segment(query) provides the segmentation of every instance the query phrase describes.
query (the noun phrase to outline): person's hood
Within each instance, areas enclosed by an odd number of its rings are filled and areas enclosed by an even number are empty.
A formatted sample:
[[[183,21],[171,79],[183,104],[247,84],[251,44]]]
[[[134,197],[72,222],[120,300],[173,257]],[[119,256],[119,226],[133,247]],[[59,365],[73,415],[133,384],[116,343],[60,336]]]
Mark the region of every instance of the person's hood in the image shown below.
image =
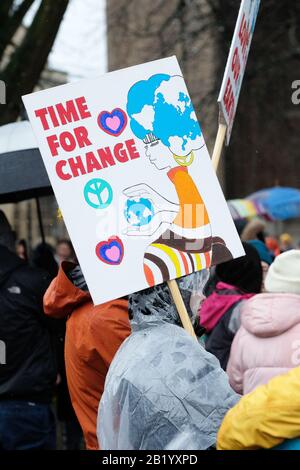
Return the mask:
[[[256,239],[259,233],[264,231],[266,227],[266,223],[261,219],[257,218],[253,218],[255,219],[250,220],[245,227],[242,232],[240,236],[242,241],[247,241],[251,240]]]
[[[57,276],[51,283],[44,296],[44,308],[45,314],[55,318],[65,318],[71,314],[75,308],[87,302],[91,302],[91,297],[89,293],[83,276],[79,267],[70,262],[63,262],[61,265]]]
[[[260,240],[251,240],[247,242],[256,249],[258,253],[259,257],[261,261],[266,263],[270,266],[274,260],[274,257],[268,248],[265,243],[264,243]]]
[[[241,309],[241,322],[243,327],[252,334],[259,337],[271,337],[279,335],[290,329],[299,323],[300,325],[300,295],[294,294],[285,294],[264,293],[256,295],[246,302],[243,305]]]
[[[21,259],[15,254],[9,250],[9,249],[2,245],[0,245],[0,284],[2,284],[6,279],[14,270],[23,265],[24,265],[24,261]]]
[[[243,300],[249,299],[255,294],[244,294],[236,287],[223,282],[218,282],[215,291],[208,297],[205,300],[202,304],[199,312],[200,318],[200,322],[201,326],[205,328],[208,333],[214,328],[225,313],[237,303]]]
[[[166,323],[178,325],[182,325],[174,302],[171,296],[167,283],[164,283],[130,295],[128,303],[129,309],[129,314],[131,321],[132,331],[138,331],[147,328],[161,325]],[[202,292],[208,278],[208,271],[204,270],[186,276],[176,280],[188,313],[193,323],[197,315],[197,311],[192,312],[190,305],[191,298],[193,294]]]

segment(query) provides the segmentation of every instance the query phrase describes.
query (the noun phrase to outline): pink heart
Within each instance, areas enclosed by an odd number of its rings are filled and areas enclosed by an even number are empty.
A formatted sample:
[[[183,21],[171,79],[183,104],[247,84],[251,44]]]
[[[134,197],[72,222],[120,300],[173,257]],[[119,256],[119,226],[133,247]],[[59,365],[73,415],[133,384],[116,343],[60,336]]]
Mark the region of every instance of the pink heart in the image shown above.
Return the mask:
[[[118,236],[113,236],[108,238],[108,240],[104,240],[98,243],[96,247],[96,254],[99,259],[103,262],[110,265],[117,265],[121,264],[124,254],[124,248],[122,240]]]
[[[106,124],[108,127],[114,131],[119,128],[120,124],[120,118],[117,116],[113,116],[115,117],[108,117],[106,120]]]
[[[97,122],[102,131],[106,133],[115,137],[119,136],[123,132],[126,127],[127,123],[127,116],[125,112],[120,108],[115,108],[110,112],[105,110],[100,113],[97,119]]]
[[[116,246],[112,246],[112,247],[106,250],[106,255],[111,261],[115,262],[119,259],[120,255],[120,249]]]

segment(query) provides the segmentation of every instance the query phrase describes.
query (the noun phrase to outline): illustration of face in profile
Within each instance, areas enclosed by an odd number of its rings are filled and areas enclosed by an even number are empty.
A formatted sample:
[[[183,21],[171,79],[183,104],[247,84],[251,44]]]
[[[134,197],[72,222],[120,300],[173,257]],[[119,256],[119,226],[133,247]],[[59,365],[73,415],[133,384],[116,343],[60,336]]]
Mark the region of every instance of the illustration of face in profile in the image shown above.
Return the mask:
[[[193,162],[195,156],[192,150],[188,155],[180,156],[173,154],[170,149],[163,144],[160,139],[156,138],[151,132],[143,140],[145,147],[145,155],[151,164],[152,164],[159,170],[168,170],[173,167],[178,165],[183,166],[190,166]]]
[[[204,139],[182,76],[172,76],[165,74],[156,74],[145,80],[135,83],[128,92],[127,111],[130,121],[131,128],[136,137],[144,141],[145,147],[145,155],[158,170],[170,169],[176,166],[189,166],[194,158],[193,151],[204,146]]]
[[[159,170],[170,169],[170,155],[166,151],[166,149],[159,139],[155,138],[152,133],[152,135],[148,136],[144,139],[145,147],[145,155],[149,160],[151,164],[152,164]],[[150,139],[153,135],[153,140]],[[148,142],[147,140],[148,137]]]
[[[135,83],[128,92],[127,108],[131,129],[135,136],[143,142],[145,150],[145,157],[157,170],[166,172],[166,184],[173,184],[179,200],[175,202],[170,201],[145,182],[124,189],[123,193],[127,196],[128,200],[125,212],[129,227],[125,234],[133,236],[147,236],[153,238],[144,255],[144,272],[149,286],[201,269],[208,268],[211,264],[213,255],[213,241],[209,214],[198,188],[189,172],[189,167],[194,163],[196,151],[206,145],[183,79],[179,75],[156,74],[145,80]],[[224,245],[224,241],[218,238],[218,242],[225,251],[224,260],[230,259],[231,255]]]

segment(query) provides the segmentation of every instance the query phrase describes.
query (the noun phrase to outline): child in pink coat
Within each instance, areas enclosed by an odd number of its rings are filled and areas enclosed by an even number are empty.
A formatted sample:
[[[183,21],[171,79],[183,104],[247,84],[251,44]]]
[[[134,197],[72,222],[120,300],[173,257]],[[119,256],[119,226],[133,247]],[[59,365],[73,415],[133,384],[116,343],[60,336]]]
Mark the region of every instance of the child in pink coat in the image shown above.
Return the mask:
[[[278,256],[270,267],[265,282],[266,293],[256,295],[243,304],[241,312],[241,326],[236,335],[232,344],[227,370],[229,377],[230,384],[236,392],[243,394],[249,393],[259,385],[265,384],[273,377],[285,373],[292,368],[300,365],[300,250],[291,250]]]

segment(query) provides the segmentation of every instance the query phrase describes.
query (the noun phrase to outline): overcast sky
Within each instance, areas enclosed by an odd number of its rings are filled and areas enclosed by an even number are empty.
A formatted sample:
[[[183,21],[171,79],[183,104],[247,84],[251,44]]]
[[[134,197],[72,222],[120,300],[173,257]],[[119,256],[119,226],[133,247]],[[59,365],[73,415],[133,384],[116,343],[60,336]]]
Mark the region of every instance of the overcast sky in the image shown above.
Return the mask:
[[[106,48],[106,16],[105,12],[106,0],[71,0],[69,5],[59,31],[53,50],[49,58],[49,64],[51,68],[68,72],[70,76],[69,80],[77,80],[81,78],[93,77],[106,72],[107,57]],[[41,0],[37,0],[25,19],[25,24],[30,24],[33,15]]]

